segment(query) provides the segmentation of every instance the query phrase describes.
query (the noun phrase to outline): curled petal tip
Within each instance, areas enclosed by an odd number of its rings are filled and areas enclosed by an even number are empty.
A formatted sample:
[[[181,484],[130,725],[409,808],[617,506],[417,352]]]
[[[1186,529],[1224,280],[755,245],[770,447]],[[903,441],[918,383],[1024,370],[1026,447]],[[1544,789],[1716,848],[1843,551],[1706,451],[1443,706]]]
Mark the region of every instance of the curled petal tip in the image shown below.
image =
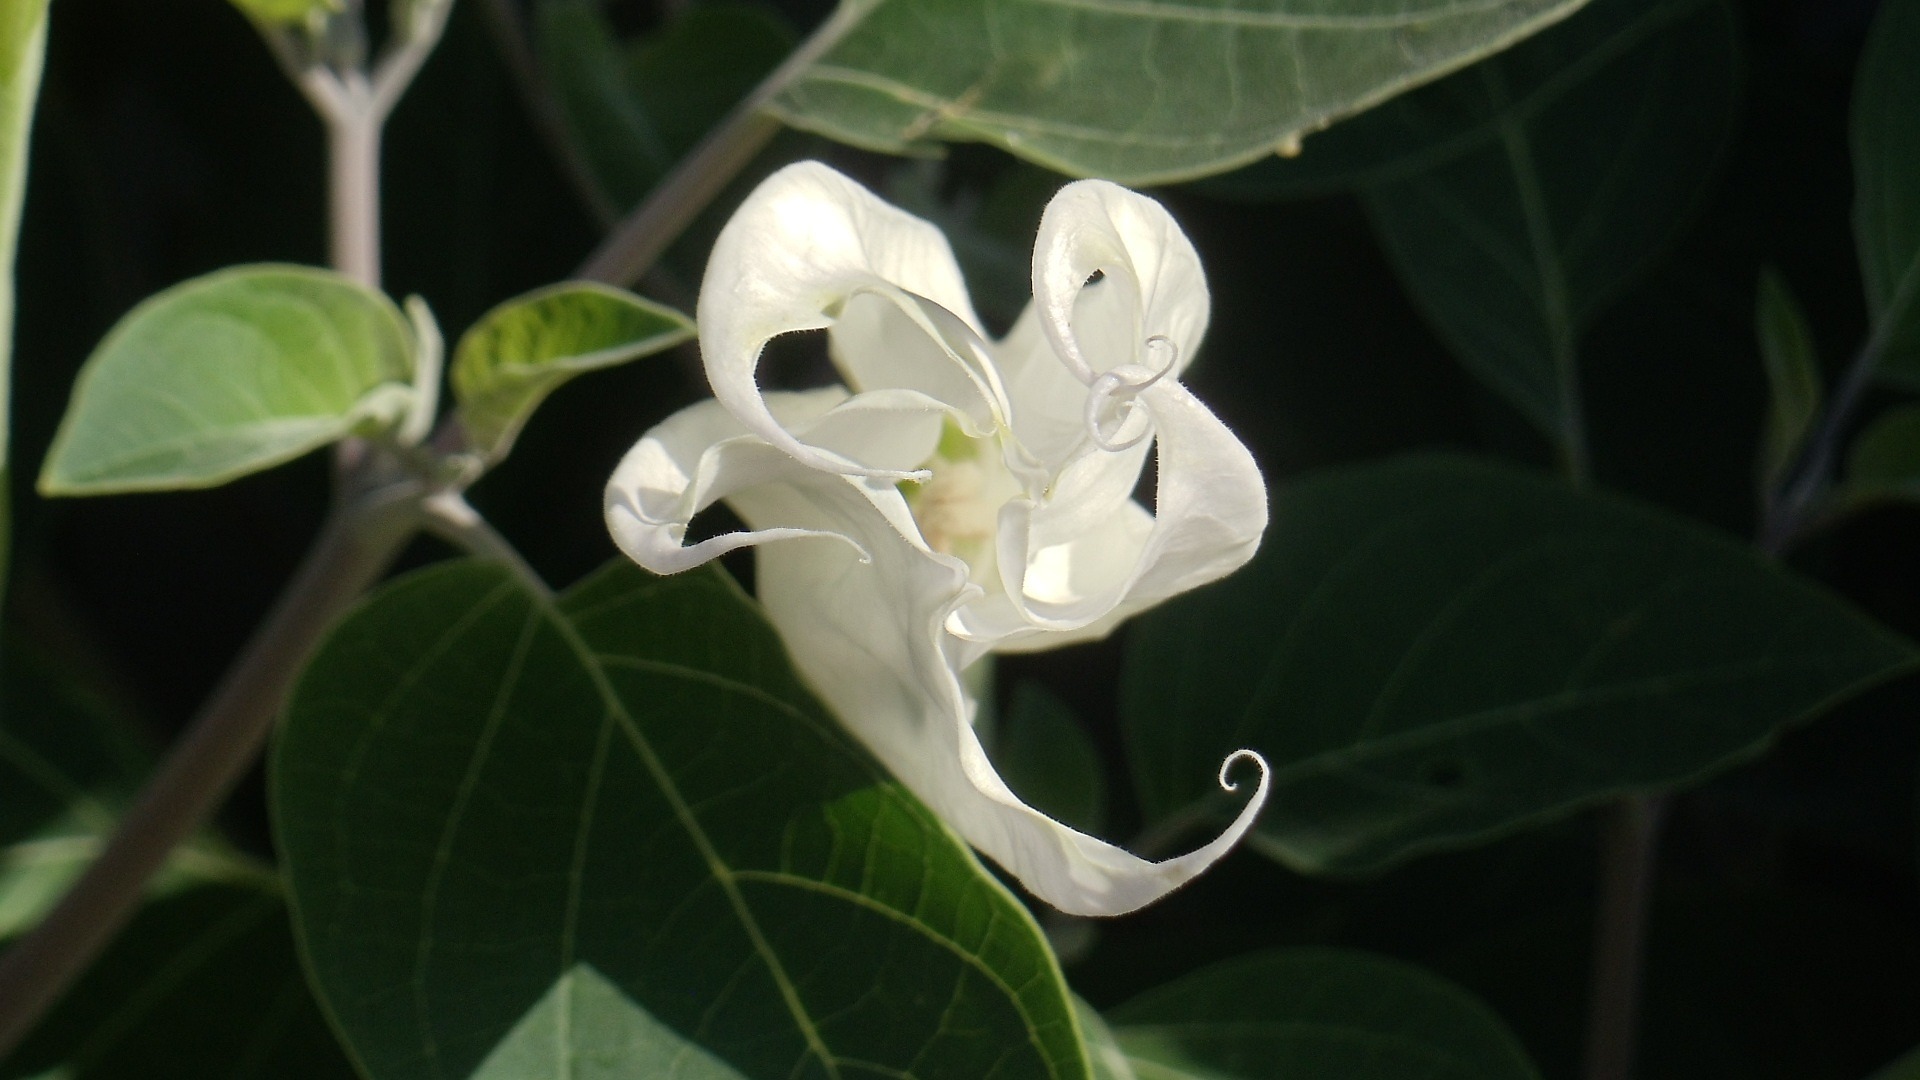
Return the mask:
[[[1218,782],[1224,791],[1233,792],[1239,790],[1239,783],[1230,779],[1229,774],[1235,765],[1243,761],[1251,761],[1257,769],[1259,775],[1254,801],[1263,801],[1267,793],[1271,769],[1262,755],[1251,749],[1242,748],[1231,753],[1224,759],[1218,774]]]

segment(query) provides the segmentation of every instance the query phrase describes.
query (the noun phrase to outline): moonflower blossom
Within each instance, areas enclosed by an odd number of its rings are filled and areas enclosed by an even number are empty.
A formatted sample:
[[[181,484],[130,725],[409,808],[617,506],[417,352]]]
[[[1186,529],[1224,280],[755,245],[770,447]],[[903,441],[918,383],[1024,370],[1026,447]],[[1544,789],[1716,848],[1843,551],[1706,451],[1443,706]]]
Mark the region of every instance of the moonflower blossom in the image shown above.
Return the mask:
[[[697,320],[705,370],[715,396],[659,423],[625,456],[607,486],[605,510],[614,540],[637,563],[659,574],[687,569],[742,546],[756,545],[758,594],[800,673],[852,733],[949,826],[1046,902],[1070,914],[1118,915],[1156,900],[1217,861],[1247,831],[1267,795],[1267,764],[1251,751],[1237,751],[1220,766],[1220,784],[1242,758],[1259,768],[1259,787],[1226,832],[1191,853],[1154,864],[1051,819],[1021,801],[997,775],[972,727],[977,705],[962,674],[990,653],[1031,651],[1100,638],[1133,613],[1233,571],[1251,557],[1267,521],[1264,483],[1247,449],[1176,380],[1198,348],[1210,314],[1208,290],[1194,247],[1159,203],[1104,181],[1068,183],[1044,211],[1033,263],[1034,302],[1003,341],[987,339],[942,233],[818,162],[782,169],[750,195],[717,239],[699,295]],[[756,376],[761,350],[776,335],[823,328],[842,386],[798,392],[762,391]],[[723,498],[749,528],[687,543],[689,521]],[[1153,512],[1131,498],[1150,450],[1158,452]]]

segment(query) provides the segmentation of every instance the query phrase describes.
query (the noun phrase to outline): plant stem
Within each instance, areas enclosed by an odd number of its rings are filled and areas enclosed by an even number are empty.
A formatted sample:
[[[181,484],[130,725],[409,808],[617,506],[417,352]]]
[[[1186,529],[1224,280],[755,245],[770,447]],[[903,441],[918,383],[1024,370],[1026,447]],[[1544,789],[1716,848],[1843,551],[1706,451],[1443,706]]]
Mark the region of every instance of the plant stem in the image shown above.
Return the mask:
[[[254,761],[305,659],[332,622],[381,576],[417,527],[417,492],[410,485],[362,492],[338,502],[292,581],[200,713],[169,752],[102,851],[46,918],[0,957],[0,1060],[4,1060],[134,913],[150,879],[177,845],[202,826]]]
[[[425,513],[424,528],[473,556],[501,564],[514,572],[530,590],[546,598],[554,596],[552,589],[524,558],[519,551],[457,493],[443,492],[429,497],[422,506]]]
[[[202,710],[160,764],[99,855],[40,923],[0,956],[0,1059],[6,1058],[100,953],[137,908],[149,881],[179,844],[204,825],[255,759],[309,655],[335,619],[380,578],[421,524],[422,484],[402,473],[389,453],[355,438],[336,445],[336,501],[306,559]],[[451,0],[416,0],[393,8],[406,16],[370,79],[363,70],[359,3],[344,4],[343,15],[354,22],[329,27],[337,55],[322,59],[285,28],[265,28],[266,42],[327,125],[329,145],[329,218],[334,269],[374,288],[379,284],[379,146],[385,119],[442,34]]]
[[[1602,826],[1599,907],[1594,940],[1594,959],[1583,1080],[1628,1080],[1632,1076],[1637,1044],[1640,995],[1649,904],[1655,869],[1658,833],[1666,804],[1663,796],[1639,795],[1623,798],[1607,808]]]
[[[638,282],[686,227],[780,130],[780,121],[763,111],[789,85],[848,35],[876,5],[875,0],[842,0],[828,19],[755,89],[685,157],[634,212],[624,219],[574,273],[574,277],[626,287]]]

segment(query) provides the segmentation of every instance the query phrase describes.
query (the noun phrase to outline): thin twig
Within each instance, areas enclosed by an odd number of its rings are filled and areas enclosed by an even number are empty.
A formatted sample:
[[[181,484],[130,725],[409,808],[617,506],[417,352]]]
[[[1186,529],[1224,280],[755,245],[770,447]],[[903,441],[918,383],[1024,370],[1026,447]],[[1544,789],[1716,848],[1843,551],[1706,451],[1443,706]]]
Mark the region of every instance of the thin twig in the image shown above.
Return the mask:
[[[299,570],[210,699],[149,780],[105,847],[47,917],[0,956],[0,1060],[4,1060],[130,918],[151,879],[177,845],[203,825],[255,759],[303,663],[331,623],[382,575],[416,528],[415,495],[403,487],[358,494],[337,504]]]
[[[425,513],[424,526],[430,532],[472,555],[508,567],[530,589],[542,597],[552,598],[553,590],[513,545],[496,531],[489,522],[469,505],[461,494],[449,491],[435,494],[424,501],[422,508]]]
[[[831,16],[689,153],[632,214],[622,221],[575,273],[574,277],[627,287],[638,281],[691,222],[779,131],[782,124],[764,111],[792,82],[843,40],[876,5],[872,0],[842,0]]]
[[[1602,827],[1600,896],[1594,943],[1594,963],[1583,1080],[1630,1080],[1636,1055],[1648,912],[1655,869],[1658,835],[1666,804],[1663,796],[1641,795],[1623,798],[1606,809]]]

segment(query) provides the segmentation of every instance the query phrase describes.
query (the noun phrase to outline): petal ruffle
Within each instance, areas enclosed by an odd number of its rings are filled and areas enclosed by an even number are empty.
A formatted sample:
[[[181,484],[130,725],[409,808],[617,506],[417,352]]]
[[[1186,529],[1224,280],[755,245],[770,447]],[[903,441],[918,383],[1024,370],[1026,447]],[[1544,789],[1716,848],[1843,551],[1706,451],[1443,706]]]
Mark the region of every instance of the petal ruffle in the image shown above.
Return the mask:
[[[716,398],[749,429],[813,468],[903,479],[904,471],[828,457],[781,426],[767,407],[756,378],[762,348],[773,336],[793,331],[834,327],[834,353],[854,390],[913,389],[961,410],[978,430],[994,420],[1000,400],[961,274],[944,236],[935,227],[884,202],[854,182],[818,162],[801,162],[776,172],[751,193],[717,238],[701,288],[697,316],[705,369]]]

